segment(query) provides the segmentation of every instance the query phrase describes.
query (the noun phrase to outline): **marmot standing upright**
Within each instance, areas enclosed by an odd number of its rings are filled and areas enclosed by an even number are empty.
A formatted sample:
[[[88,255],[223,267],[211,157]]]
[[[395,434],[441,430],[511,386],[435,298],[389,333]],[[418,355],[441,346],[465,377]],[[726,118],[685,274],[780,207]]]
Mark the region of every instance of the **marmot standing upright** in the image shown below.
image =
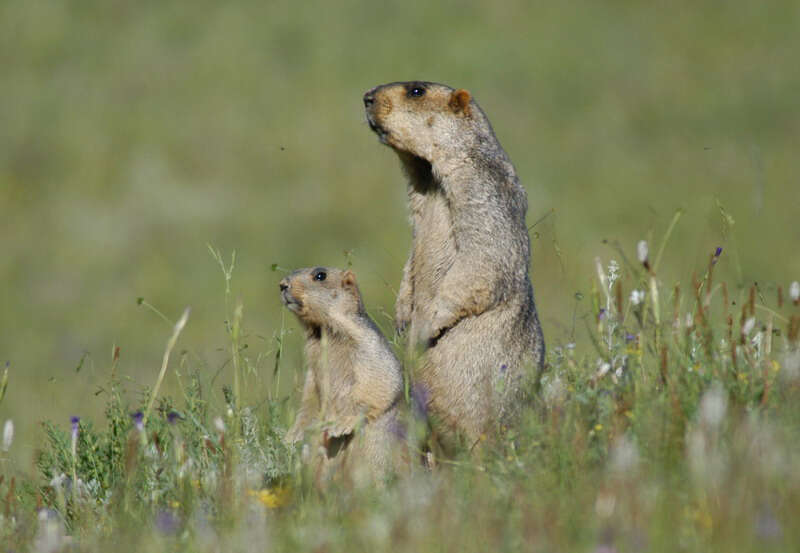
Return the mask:
[[[412,249],[404,270],[396,305],[396,323],[399,331],[408,330],[411,340],[428,348],[415,376],[415,386],[422,385],[438,441],[447,449],[465,437],[470,447],[497,424],[510,422],[521,400],[527,368],[538,372],[543,365],[544,343],[529,276],[530,244],[526,223],[527,199],[511,161],[496,138],[488,118],[466,90],[456,90],[441,84],[414,81],[392,83],[372,88],[363,96],[369,125],[382,141],[397,151],[409,181],[408,193],[413,231]]]
[[[348,477],[379,482],[403,466],[402,440],[404,431],[398,413],[403,387],[401,367],[388,342],[367,314],[353,272],[319,267],[296,270],[280,282],[282,300],[289,310],[295,313],[306,331],[305,353],[308,365],[300,408],[293,425],[285,439],[292,444],[306,438],[311,445],[312,461],[318,486],[323,488],[331,479]]]

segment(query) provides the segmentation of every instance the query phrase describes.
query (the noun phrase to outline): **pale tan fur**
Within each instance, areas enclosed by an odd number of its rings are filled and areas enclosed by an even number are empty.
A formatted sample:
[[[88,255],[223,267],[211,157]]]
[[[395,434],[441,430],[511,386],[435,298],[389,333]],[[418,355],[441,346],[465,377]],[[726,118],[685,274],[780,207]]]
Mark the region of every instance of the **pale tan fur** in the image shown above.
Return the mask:
[[[420,386],[427,401],[435,435],[446,449],[461,442],[471,447],[496,426],[511,423],[525,394],[527,377],[537,378],[543,363],[544,344],[529,277],[530,245],[526,224],[527,198],[510,160],[497,140],[486,116],[467,91],[429,82],[404,82],[377,86],[364,95],[368,123],[383,143],[396,150],[409,180],[408,192],[413,235],[411,252],[403,272],[396,305],[397,330],[408,331],[410,341],[428,348],[415,375],[415,386]]]
[[[308,366],[300,405],[295,422],[285,438],[290,444],[306,440],[310,446],[311,460],[317,483],[322,489],[335,479],[345,480],[354,478],[363,482],[380,482],[404,465],[403,428],[399,410],[403,385],[401,366],[384,337],[366,313],[353,272],[320,267],[296,270],[280,282],[282,298],[286,306],[297,315],[306,333],[305,354]]]

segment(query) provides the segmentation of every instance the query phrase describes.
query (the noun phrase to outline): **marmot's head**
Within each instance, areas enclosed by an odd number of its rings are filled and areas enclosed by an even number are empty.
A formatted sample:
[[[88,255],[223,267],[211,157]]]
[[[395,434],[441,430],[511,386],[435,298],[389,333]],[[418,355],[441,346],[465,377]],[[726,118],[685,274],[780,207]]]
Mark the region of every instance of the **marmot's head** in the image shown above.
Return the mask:
[[[306,325],[317,327],[332,324],[334,320],[340,317],[353,316],[363,311],[361,297],[354,274],[348,270],[343,271],[335,268],[316,267],[296,270],[279,282],[283,303]]]
[[[459,155],[475,138],[477,129],[488,128],[488,122],[468,91],[430,82],[411,81],[392,83],[378,86],[367,91],[364,96],[367,120],[382,142],[401,152],[408,153],[433,163],[445,156]]]

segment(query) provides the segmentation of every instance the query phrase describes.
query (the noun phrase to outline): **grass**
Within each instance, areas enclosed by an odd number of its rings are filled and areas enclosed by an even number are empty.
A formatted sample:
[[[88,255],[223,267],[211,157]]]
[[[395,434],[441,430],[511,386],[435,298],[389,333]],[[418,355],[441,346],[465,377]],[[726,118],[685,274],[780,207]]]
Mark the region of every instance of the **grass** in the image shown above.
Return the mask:
[[[13,444],[0,454],[0,511],[5,549],[45,549],[47,539],[70,535],[75,549],[249,549],[266,542],[277,548],[368,549],[448,550],[520,549],[565,550],[788,549],[797,542],[796,519],[797,361],[791,343],[798,313],[789,296],[790,283],[800,278],[796,197],[800,75],[792,65],[800,46],[797,2],[678,2],[666,10],[653,3],[409,2],[202,2],[192,6],[95,2],[65,5],[10,0],[0,3],[0,421],[13,421]],[[307,489],[294,452],[282,450],[279,438],[293,412],[302,371],[302,335],[279,301],[276,285],[286,269],[320,264],[353,267],[373,318],[389,334],[396,290],[409,243],[404,182],[393,153],[379,145],[364,123],[360,94],[377,83],[418,77],[469,89],[485,109],[528,190],[535,290],[551,365],[516,437],[507,437],[484,459],[463,459],[383,492],[343,491],[321,500]],[[187,305],[192,312],[165,364],[164,346]],[[636,244],[648,241],[652,274],[637,259]],[[70,416],[81,417],[73,457]],[[613,257],[620,273],[611,290],[608,267]],[[629,300],[634,289],[646,293],[637,306]],[[722,410],[726,415],[714,426],[707,415]],[[708,261],[719,245],[724,251],[712,267]],[[145,432],[130,415],[141,411]]]
[[[0,485],[3,508],[0,531],[8,550],[173,550],[190,551],[291,549],[335,551],[550,550],[623,551],[658,550],[786,551],[800,540],[794,519],[800,508],[800,479],[796,471],[800,385],[800,301],[788,290],[768,299],[754,286],[746,293],[732,297],[725,282],[715,283],[714,268],[725,261],[725,251],[715,250],[686,286],[665,286],[654,272],[644,246],[638,247],[639,262],[598,261],[589,316],[582,318],[591,341],[581,349],[574,343],[550,348],[549,366],[519,426],[495,437],[481,456],[446,460],[433,472],[417,466],[411,476],[391,482],[385,488],[335,489],[321,496],[309,482],[298,452],[285,447],[281,440],[293,408],[278,394],[249,404],[238,389],[223,387],[222,404],[209,399],[212,384],[185,354],[174,370],[181,383],[179,399],[158,395],[161,373],[153,389],[126,403],[116,349],[111,362],[104,417],[97,422],[73,419],[72,429],[46,421],[44,446],[35,459],[39,475],[30,478],[8,465]],[[229,331],[231,380],[244,383],[255,377],[245,369],[254,362],[239,340],[246,334],[238,304]],[[187,319],[185,312],[167,343],[164,366]],[[286,371],[276,354],[276,372]],[[233,269],[222,267],[230,284]]]

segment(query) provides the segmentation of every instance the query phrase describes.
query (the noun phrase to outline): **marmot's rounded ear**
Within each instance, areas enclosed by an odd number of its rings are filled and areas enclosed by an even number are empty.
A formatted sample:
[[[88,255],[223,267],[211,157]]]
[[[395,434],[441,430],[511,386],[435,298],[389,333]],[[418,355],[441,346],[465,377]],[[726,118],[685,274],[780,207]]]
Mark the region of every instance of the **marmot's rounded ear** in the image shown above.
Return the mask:
[[[467,90],[459,89],[452,92],[449,101],[450,108],[456,113],[462,113],[467,117],[471,115],[470,103],[471,99],[470,93]]]
[[[356,287],[357,283],[356,278],[353,272],[349,270],[346,270],[343,275],[342,279],[342,283],[343,287],[350,288]]]

